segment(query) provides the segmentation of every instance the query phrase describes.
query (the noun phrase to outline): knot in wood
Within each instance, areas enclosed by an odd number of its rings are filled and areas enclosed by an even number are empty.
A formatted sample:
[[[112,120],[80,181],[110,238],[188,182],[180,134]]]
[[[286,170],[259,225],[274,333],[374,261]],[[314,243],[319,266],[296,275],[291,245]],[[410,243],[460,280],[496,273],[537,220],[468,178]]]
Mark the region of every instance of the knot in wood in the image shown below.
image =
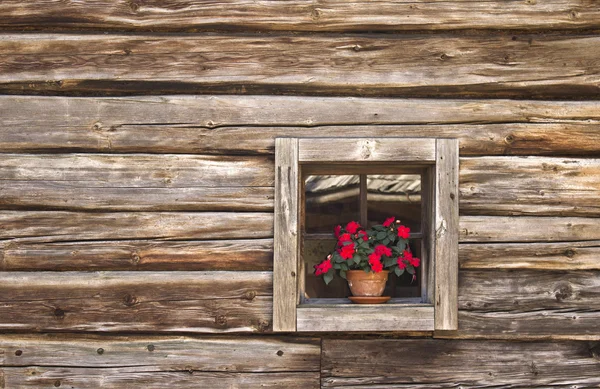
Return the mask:
[[[136,297],[132,295],[128,294],[124,297],[123,301],[125,305],[130,307],[136,305],[137,303],[138,302]]]
[[[249,291],[244,294],[244,298],[251,301],[256,297],[257,293],[254,291]]]
[[[268,321],[264,320],[259,320],[258,323],[257,328],[258,332],[265,332],[269,330],[270,324]]]
[[[215,318],[215,324],[221,327],[226,327],[227,325],[227,320],[226,316],[222,315],[217,315]]]
[[[102,355],[103,355],[104,351],[104,349],[102,348],[98,348],[97,350],[97,354]]]
[[[56,380],[54,383],[55,388],[56,387],[60,387],[61,386],[61,382],[60,380]]]
[[[321,17],[322,11],[317,8],[313,8],[311,12],[311,17],[313,20],[317,20]]]
[[[276,354],[281,357],[282,355],[283,357],[284,353],[282,350],[278,350]]]
[[[511,144],[513,143],[515,139],[513,135],[512,134],[507,136],[506,136],[504,140],[506,144]]]
[[[150,352],[153,352],[155,350],[155,346],[151,344],[147,346],[147,350]]]
[[[558,286],[558,287],[555,291],[555,297],[557,301],[562,301],[566,299],[571,298],[573,295],[573,290],[570,284],[562,284]]]
[[[65,311],[59,308],[55,308],[54,312],[53,313],[55,317],[59,319],[63,319],[65,316]]]
[[[575,256],[576,252],[575,250],[570,248],[571,249],[567,249],[564,254],[566,256],[569,258],[573,258]]]
[[[16,356],[21,356],[23,354],[22,350],[16,350],[15,353]]]
[[[368,141],[363,141],[365,142],[361,142],[361,146],[360,157],[363,159],[367,159],[371,157],[373,151],[372,149],[373,145]]]

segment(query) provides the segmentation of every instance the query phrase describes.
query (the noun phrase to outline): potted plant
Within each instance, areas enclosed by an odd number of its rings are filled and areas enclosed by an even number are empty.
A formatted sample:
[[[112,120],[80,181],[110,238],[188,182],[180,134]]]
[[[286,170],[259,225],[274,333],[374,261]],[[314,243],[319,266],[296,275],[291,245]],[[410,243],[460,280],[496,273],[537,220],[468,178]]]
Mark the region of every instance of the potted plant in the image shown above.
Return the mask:
[[[348,281],[351,293],[356,298],[349,298],[355,302],[374,303],[387,301],[390,297],[379,297],[383,294],[389,271],[393,271],[398,276],[402,275],[405,271],[413,275],[413,279],[416,279],[415,270],[420,264],[420,259],[413,256],[409,246],[410,229],[402,224],[394,217],[390,217],[380,224],[366,230],[357,221],[351,221],[343,228],[340,224],[333,229],[337,241],[334,250],[327,256],[325,260],[315,266],[315,276],[323,276],[324,283],[329,284],[336,273]]]

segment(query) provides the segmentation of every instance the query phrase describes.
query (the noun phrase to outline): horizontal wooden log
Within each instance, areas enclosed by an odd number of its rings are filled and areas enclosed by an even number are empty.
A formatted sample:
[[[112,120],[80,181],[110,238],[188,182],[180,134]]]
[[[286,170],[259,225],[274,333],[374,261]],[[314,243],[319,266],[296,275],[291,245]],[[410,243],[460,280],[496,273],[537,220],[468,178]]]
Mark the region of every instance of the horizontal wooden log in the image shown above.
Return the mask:
[[[237,337],[190,337],[172,336],[168,337],[148,336],[107,336],[67,334],[41,335],[4,335],[0,337],[0,365],[7,367],[51,367],[55,366],[70,367],[104,368],[113,367],[144,367],[156,372],[174,370],[183,370],[187,367],[195,372],[205,371],[220,372],[298,372],[319,371],[320,359],[320,340],[313,338],[295,338],[281,337],[275,338]]]
[[[566,309],[588,311],[596,311],[600,321],[600,271],[546,271],[521,269],[504,271],[494,270],[464,270],[460,272],[458,305],[460,310],[487,312],[501,311],[524,312],[546,309],[556,310],[561,309]],[[560,328],[556,328],[556,332],[560,333]]]
[[[221,211],[226,210],[249,211],[273,211],[273,163],[262,157],[247,157],[172,155],[120,155],[116,156],[92,154],[30,155],[5,154],[0,162],[0,207],[11,209],[98,210],[139,211]]]
[[[40,272],[34,273],[9,272],[0,274],[0,330],[42,331],[102,331],[205,332],[250,332],[265,331],[270,328],[272,317],[272,274],[268,272],[113,272],[101,273],[67,272]]]
[[[491,215],[519,215],[594,216],[600,215],[600,201],[598,201],[600,189],[600,159],[574,159],[539,157],[479,157],[477,158],[461,158],[460,163],[460,206],[461,214],[474,215],[478,214]]]
[[[157,372],[145,367],[129,367],[96,369],[88,368],[33,367],[28,368],[4,368],[4,380],[7,388],[48,388],[61,386],[85,389],[107,388],[118,389],[131,386],[142,387],[151,389],[174,388],[209,388],[222,389],[237,388],[241,389],[270,388],[314,389],[320,388],[320,372],[309,372],[259,373],[229,373],[197,371],[192,368],[183,367],[179,370]]]
[[[442,335],[453,338],[486,339],[492,338],[497,339],[583,339],[600,341],[600,336],[598,332],[598,321],[600,317],[600,312],[596,311],[565,309],[539,309],[534,311],[524,312],[507,311],[485,312],[459,310],[459,330],[453,333]]]
[[[461,244],[459,248],[460,269],[527,269],[550,270],[600,270],[600,241],[588,241],[590,242],[526,243],[509,244],[505,243],[481,244]]]
[[[600,36],[466,36],[456,37],[427,35],[383,36],[306,36],[286,35],[270,36],[226,35],[158,36],[152,35],[2,34],[0,38],[0,92],[89,93],[127,94],[207,93],[294,94],[384,95],[420,97],[461,97],[557,98],[598,99],[599,91],[595,63],[600,44]]]
[[[460,221],[460,242],[558,242],[600,240],[600,218],[566,217],[542,217],[520,216],[515,217],[461,216]]]
[[[64,4],[54,0],[38,1],[37,6],[16,0],[4,0],[0,6],[0,28],[55,29],[109,29],[185,31],[202,29],[245,30],[336,31],[397,31],[420,30],[493,29],[582,29],[599,27],[600,11],[591,3],[572,0],[554,0],[538,3],[490,1],[483,3],[464,1],[449,2],[390,0],[376,2],[360,1],[327,0],[314,3],[296,0],[283,3],[275,1],[248,2],[230,1],[215,3],[192,0],[178,0],[128,3],[115,0],[102,0],[93,2]]]
[[[30,242],[46,242],[130,239],[193,240],[268,238],[273,238],[273,214],[269,213],[171,212],[131,212],[97,213],[53,211],[0,211],[0,240],[14,239]]]
[[[399,136],[456,137],[460,139],[461,155],[517,154],[522,155],[600,155],[600,104],[593,102],[552,102],[548,101],[372,99],[266,96],[180,96],[121,98],[100,98],[0,96],[0,152],[74,151],[97,152],[240,154],[273,154],[275,137],[298,137],[381,136]]]
[[[323,343],[322,376],[322,386],[328,388],[446,388],[450,387],[473,388],[496,388],[500,387],[539,388],[575,386],[590,387],[599,385],[600,360],[598,356],[598,344],[591,342],[531,342],[479,341],[424,339],[373,339],[363,340],[325,339]]]
[[[252,239],[247,240],[183,241],[160,241],[156,240],[138,241],[110,241],[88,242],[46,243],[33,244],[16,241],[5,243],[0,261],[0,271],[69,271],[84,270],[88,271],[101,270],[162,270],[181,271],[242,270],[255,271],[272,270],[273,262],[273,239]]]

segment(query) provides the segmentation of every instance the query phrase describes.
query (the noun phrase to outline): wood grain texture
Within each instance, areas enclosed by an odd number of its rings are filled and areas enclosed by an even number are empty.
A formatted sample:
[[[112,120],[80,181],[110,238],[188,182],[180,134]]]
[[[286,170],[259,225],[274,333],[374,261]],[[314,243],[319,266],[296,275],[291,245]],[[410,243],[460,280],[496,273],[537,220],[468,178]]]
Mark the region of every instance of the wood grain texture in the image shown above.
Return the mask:
[[[358,306],[351,304],[344,304],[329,306],[317,306],[309,306],[305,305],[297,309],[297,331],[302,332],[373,332],[392,331],[396,332],[413,331],[434,331],[434,306],[406,306],[388,304],[377,306]]]
[[[238,94],[306,94],[375,96],[525,98],[555,98],[598,99],[599,94],[596,53],[600,48],[600,37],[551,35],[519,36],[440,36],[428,35],[382,36],[260,35],[229,35],[209,34],[184,36],[69,34],[1,34],[0,39],[0,92],[31,93],[169,94],[221,93]]]
[[[53,331],[98,331],[102,332],[133,331],[172,332],[256,332],[270,330],[272,317],[272,272],[61,272],[7,272],[0,274],[0,330],[17,330],[34,332]]]
[[[460,242],[558,242],[600,240],[600,218],[567,217],[542,217],[520,216],[516,217],[472,216],[460,216]]]
[[[1,335],[0,340],[0,352],[4,356],[1,366],[10,367],[49,366],[98,368],[139,367],[154,371],[185,370],[185,366],[196,372],[204,371],[249,373],[256,372],[299,372],[318,371],[320,362],[320,340],[315,338],[261,337],[248,337],[240,336],[230,337],[204,336],[200,337],[182,336],[108,336],[68,334],[47,334],[43,335]]]
[[[434,256],[435,310],[435,330],[456,330],[458,326],[457,306],[458,264],[459,220],[459,144],[457,139],[436,139],[436,149],[434,209],[434,228],[435,232]]]
[[[33,367],[29,368],[4,368],[5,382],[8,388],[49,388],[61,386],[87,389],[106,388],[117,389],[131,387],[142,387],[151,389],[174,388],[207,388],[224,389],[237,388],[241,389],[266,388],[319,389],[320,372],[247,373],[229,373],[197,371],[184,368],[177,370],[159,372],[143,367],[129,367],[96,369],[90,368]]]
[[[268,96],[179,96],[115,98],[40,97],[27,96],[0,96],[0,152],[62,152],[248,154],[274,154],[274,137],[317,137],[364,136],[367,131],[372,136],[415,136],[460,138],[461,155],[600,155],[600,104],[593,102],[520,101],[500,100],[447,100],[302,97]]]
[[[532,157],[481,157],[477,158],[460,158],[460,184],[461,214],[472,215],[476,214],[495,215],[529,215],[527,214],[562,216],[600,216],[599,192],[600,188],[600,159],[587,159]]]
[[[174,155],[141,155],[137,154],[123,155],[79,154],[4,154],[0,162],[0,207],[14,209],[94,210],[141,211],[271,211],[273,199],[273,169],[272,162],[263,157],[246,157]]]
[[[250,238],[273,238],[273,213],[181,212],[130,212],[96,213],[53,211],[0,211],[0,240],[13,239],[26,242],[51,242],[141,239],[180,240],[245,239]]]
[[[69,29],[108,29],[185,31],[205,29],[238,30],[248,30],[333,31],[337,32],[352,31],[454,30],[459,29],[523,29],[534,30],[599,28],[600,12],[593,2],[570,0],[552,0],[537,3],[490,1],[484,3],[469,1],[438,2],[429,0],[408,1],[404,0],[366,1],[323,0],[316,2],[298,0],[282,2],[268,0],[256,2],[227,0],[216,3],[193,0],[122,2],[115,0],[101,0],[65,3],[55,0],[45,0],[37,2],[37,6],[16,0],[4,0],[0,6],[0,28]]]
[[[600,306],[598,302],[598,294],[600,290],[600,271],[553,271],[531,270],[506,271],[492,270],[463,270],[460,275],[459,294],[459,331],[449,336],[467,337],[517,338],[521,337],[538,338],[561,336],[586,337],[600,340],[597,323],[600,318]]]
[[[585,241],[581,242],[531,243],[522,243],[460,244],[459,249],[460,269],[525,269],[548,270],[600,270],[600,241]]]
[[[300,253],[299,240],[299,225],[300,221],[299,212],[299,189],[300,175],[298,162],[299,150],[299,141],[294,138],[277,138],[276,142],[275,167],[275,194],[274,227],[273,292],[273,330],[277,332],[284,331],[291,332],[296,331],[296,306],[298,302],[298,281]]]
[[[500,387],[541,388],[574,386],[593,387],[600,385],[600,361],[598,357],[598,344],[591,342],[525,342],[448,340],[430,339],[377,339],[359,340],[325,339],[323,343],[322,386],[328,388],[446,388],[451,387],[474,388],[496,388]]]
[[[5,242],[3,249],[3,257],[0,261],[0,271],[69,271],[84,270],[89,271],[106,270],[134,270],[209,271],[215,270],[256,271],[273,270],[273,239],[241,239],[239,240],[187,241],[136,240],[128,241],[112,241],[41,243]]]
[[[342,138],[317,138],[299,139],[299,163],[347,163],[370,162],[404,162],[435,163],[435,139],[401,138],[352,138],[344,137]]]

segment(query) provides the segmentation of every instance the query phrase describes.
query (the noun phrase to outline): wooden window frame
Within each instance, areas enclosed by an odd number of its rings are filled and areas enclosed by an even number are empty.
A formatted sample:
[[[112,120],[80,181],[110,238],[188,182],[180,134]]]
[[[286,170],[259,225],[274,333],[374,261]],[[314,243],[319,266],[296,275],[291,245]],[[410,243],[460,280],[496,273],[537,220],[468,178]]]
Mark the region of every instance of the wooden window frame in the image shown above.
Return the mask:
[[[372,332],[387,331],[433,331],[458,329],[458,310],[457,306],[458,286],[458,140],[443,138],[277,138],[275,144],[274,265],[273,270],[273,330],[277,332],[366,331]],[[300,255],[303,192],[301,180],[303,167],[319,172],[319,166],[334,166],[338,163],[346,171],[354,166],[381,166],[382,174],[389,163],[401,162],[403,166],[430,169],[430,173],[424,176],[432,178],[423,184],[426,190],[432,194],[430,217],[421,223],[432,223],[425,231],[429,231],[427,248],[429,263],[427,301],[423,303],[390,304],[376,305],[326,304],[302,305],[299,291],[304,280],[303,262]]]

